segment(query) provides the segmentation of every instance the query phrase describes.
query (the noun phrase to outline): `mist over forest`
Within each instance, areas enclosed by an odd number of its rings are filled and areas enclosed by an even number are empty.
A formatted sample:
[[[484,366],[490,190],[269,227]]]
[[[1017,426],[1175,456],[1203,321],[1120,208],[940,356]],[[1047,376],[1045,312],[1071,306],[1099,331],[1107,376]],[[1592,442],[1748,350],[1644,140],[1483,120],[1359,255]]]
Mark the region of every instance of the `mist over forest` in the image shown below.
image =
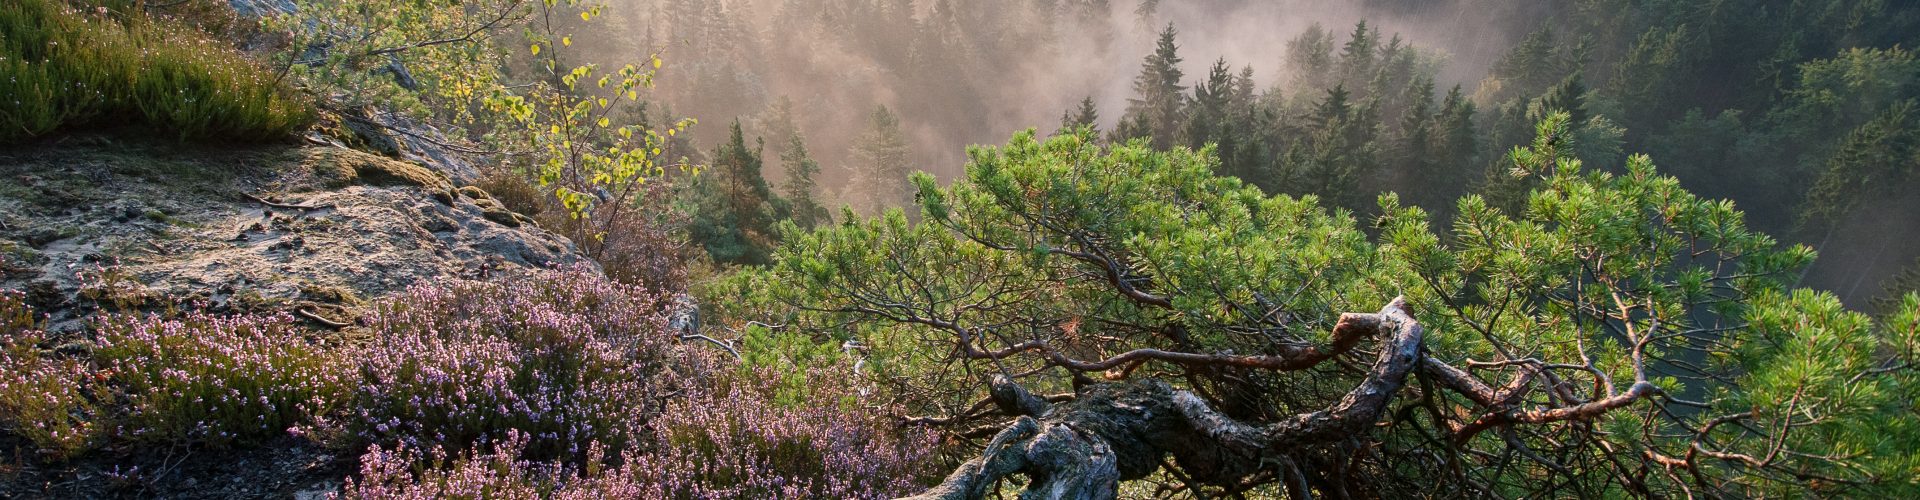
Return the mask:
[[[1268,154],[1245,162],[1279,163],[1289,143],[1303,139],[1296,122],[1338,85],[1358,104],[1375,103],[1371,148],[1381,165],[1360,167],[1347,207],[1367,213],[1374,193],[1394,190],[1436,211],[1478,186],[1510,148],[1530,140],[1529,122],[1541,114],[1536,103],[1573,78],[1578,119],[1598,118],[1583,149],[1590,165],[1617,169],[1629,153],[1646,153],[1694,190],[1737,200],[1758,228],[1815,245],[1824,256],[1806,275],[1806,284],[1832,290],[1859,304],[1883,293],[1881,279],[1898,273],[1920,257],[1920,246],[1906,243],[1920,216],[1920,201],[1901,188],[1843,195],[1841,199],[1806,199],[1842,135],[1909,93],[1915,84],[1907,73],[1859,76],[1893,78],[1835,104],[1846,112],[1808,110],[1807,96],[1837,82],[1798,82],[1799,63],[1883,65],[1889,53],[1848,54],[1843,47],[1884,47],[1905,62],[1916,24],[1911,11],[1862,20],[1860,11],[1758,3],[1751,6],[1636,5],[1621,2],[1201,0],[1181,1],[779,1],[689,2],[624,0],[608,3],[609,21],[589,27],[602,40],[579,52],[582,62],[611,62],[656,51],[667,61],[654,96],[661,111],[702,121],[681,153],[700,162],[736,118],[772,165],[795,131],[822,166],[819,182],[827,208],[907,205],[907,200],[873,203],[871,187],[857,187],[857,140],[870,129],[873,109],[882,105],[899,118],[906,170],[925,170],[947,180],[959,174],[969,145],[994,144],[1019,129],[1053,132],[1089,98],[1097,131],[1114,132],[1139,96],[1135,81],[1164,29],[1174,29],[1183,99],[1191,99],[1216,63],[1224,63],[1234,86],[1250,86],[1252,96],[1229,106],[1260,108]],[[1407,108],[1416,100],[1437,121],[1449,89],[1457,89],[1475,109],[1463,120],[1476,136],[1452,158],[1408,161]],[[1370,74],[1338,75],[1356,32],[1384,59]],[[1811,112],[1834,113],[1821,127],[1785,126],[1789,117]],[[1319,191],[1305,184],[1278,189],[1297,194]],[[784,170],[767,168],[769,180],[784,182]],[[1198,148],[1207,141],[1182,137],[1180,144]],[[1842,25],[1833,33],[1807,30],[1822,25]],[[1280,187],[1243,175],[1264,188]]]
[[[1890,0],[0,0],[0,498],[691,499],[1722,498],[1920,498],[1920,54],[1920,3]]]

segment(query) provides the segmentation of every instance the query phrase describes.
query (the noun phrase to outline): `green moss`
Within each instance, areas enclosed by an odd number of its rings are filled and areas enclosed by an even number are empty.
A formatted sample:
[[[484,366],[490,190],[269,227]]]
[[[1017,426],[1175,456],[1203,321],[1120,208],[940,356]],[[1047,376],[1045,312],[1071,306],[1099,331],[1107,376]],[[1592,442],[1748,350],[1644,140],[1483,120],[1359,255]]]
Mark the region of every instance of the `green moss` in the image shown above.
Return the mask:
[[[485,209],[482,213],[483,218],[510,227],[521,227],[525,221],[522,216],[501,208],[497,208]]]
[[[494,198],[484,189],[476,186],[463,186],[458,189],[459,194],[473,200],[490,200]]]
[[[358,184],[382,186],[419,186],[438,192],[450,192],[453,188],[451,182],[440,174],[415,163],[388,158],[352,150],[336,148],[310,149],[303,165],[330,188],[337,188]]]
[[[38,265],[44,263],[43,255],[40,251],[23,242],[7,239],[0,239],[0,269],[8,265]]]
[[[318,303],[335,304],[350,307],[357,307],[362,305],[366,302],[352,290],[348,288],[336,286],[312,284],[301,285],[301,298]]]

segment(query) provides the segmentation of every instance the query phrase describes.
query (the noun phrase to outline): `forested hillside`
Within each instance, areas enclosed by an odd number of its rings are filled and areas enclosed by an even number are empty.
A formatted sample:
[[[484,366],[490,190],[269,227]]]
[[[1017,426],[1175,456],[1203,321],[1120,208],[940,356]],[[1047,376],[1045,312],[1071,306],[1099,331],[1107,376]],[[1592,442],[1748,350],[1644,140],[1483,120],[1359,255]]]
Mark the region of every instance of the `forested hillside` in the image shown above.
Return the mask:
[[[1019,498],[1786,497],[1908,498],[1920,491],[1920,160],[1920,6],[1881,0],[12,0],[0,6],[0,228],[0,451],[0,497],[279,498]]]
[[[764,137],[768,159],[785,154],[797,132],[822,164],[822,198],[870,209],[873,187],[851,188],[872,173],[901,168],[866,152],[882,138],[900,136],[910,151],[897,157],[912,168],[955,177],[966,144],[991,144],[1022,128],[1092,125],[1113,141],[1149,136],[1156,147],[1217,145],[1223,171],[1274,193],[1318,193],[1345,208],[1367,211],[1375,194],[1390,191],[1444,213],[1461,193],[1498,191],[1508,149],[1531,140],[1531,126],[1554,109],[1571,113],[1579,156],[1599,164],[1619,163],[1630,151],[1661,157],[1691,190],[1739,202],[1758,228],[1821,248],[1829,257],[1812,270],[1807,283],[1835,290],[1857,305],[1883,294],[1881,279],[1920,258],[1920,249],[1904,244],[1920,201],[1903,196],[1913,132],[1903,104],[1915,97],[1920,20],[1914,11],[1886,2],[1637,2],[1633,1],[1263,2],[1224,0],[1169,2],[1004,0],[957,2],[791,0],[781,1],[615,3],[609,31],[643,26],[645,36],[587,51],[582,60],[661,47],[680,63],[663,71],[659,99],[675,113],[710,119],[744,119],[749,134]],[[868,118],[875,106],[887,106],[900,123],[887,127]],[[695,135],[723,139],[724,123]]]

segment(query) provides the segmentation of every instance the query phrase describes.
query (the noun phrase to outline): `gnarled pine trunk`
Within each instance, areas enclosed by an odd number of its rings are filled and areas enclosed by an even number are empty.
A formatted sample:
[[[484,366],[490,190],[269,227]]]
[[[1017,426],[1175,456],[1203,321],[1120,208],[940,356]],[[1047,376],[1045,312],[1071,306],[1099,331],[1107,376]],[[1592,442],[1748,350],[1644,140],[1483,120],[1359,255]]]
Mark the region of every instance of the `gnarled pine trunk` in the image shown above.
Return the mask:
[[[939,485],[910,499],[920,500],[966,500],[983,498],[1006,476],[1019,473],[1029,479],[1022,500],[1115,499],[1120,481],[1142,478],[1156,471],[1169,454],[1183,472],[1202,482],[1249,476],[1270,460],[1366,431],[1378,420],[1418,360],[1424,331],[1410,316],[1403,301],[1397,299],[1377,314],[1345,314],[1339,328],[1370,328],[1385,343],[1367,376],[1341,399],[1323,409],[1260,425],[1238,422],[1215,411],[1197,395],[1154,380],[1111,383],[1092,387],[1070,402],[1051,406],[1004,377],[995,379],[992,396],[1002,408],[1021,416],[992,439],[981,455],[963,464]]]

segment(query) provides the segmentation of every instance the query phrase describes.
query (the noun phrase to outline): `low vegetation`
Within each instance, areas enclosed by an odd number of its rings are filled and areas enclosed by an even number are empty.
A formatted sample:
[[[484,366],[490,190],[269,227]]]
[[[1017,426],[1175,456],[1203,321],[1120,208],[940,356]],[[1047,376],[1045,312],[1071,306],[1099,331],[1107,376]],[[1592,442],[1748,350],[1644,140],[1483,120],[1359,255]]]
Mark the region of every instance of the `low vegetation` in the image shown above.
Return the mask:
[[[134,124],[182,139],[229,141],[275,140],[283,138],[312,121],[312,105],[275,72],[203,32],[179,22],[149,17],[142,8],[123,6],[116,8],[56,0],[17,0],[0,6],[0,87],[0,141],[21,141],[76,127]]]
[[[672,361],[677,340],[665,334],[665,318],[655,293],[607,281],[587,271],[572,271],[537,280],[517,280],[506,284],[456,283],[417,288],[378,307],[370,319],[379,334],[357,353],[355,372],[362,374],[346,424],[355,441],[371,443],[403,443],[414,448],[461,450],[474,444],[504,441],[511,430],[527,436],[520,450],[527,458],[582,460],[594,444],[619,452],[639,445],[651,416],[661,413],[660,395],[684,389],[685,382]]]
[[[180,448],[233,448],[292,433],[328,447],[364,450],[362,477],[346,489],[352,498],[432,498],[452,494],[529,492],[657,498],[875,497],[905,493],[941,471],[925,458],[937,451],[932,432],[901,432],[885,414],[868,413],[851,384],[808,388],[807,397],[794,397],[783,372],[764,365],[737,366],[722,352],[684,343],[668,329],[665,303],[657,293],[607,280],[588,268],[549,272],[506,283],[455,281],[423,285],[376,305],[364,322],[372,331],[366,343],[326,343],[308,337],[285,315],[104,316],[93,331],[79,337],[43,334],[21,293],[0,293],[0,431],[27,439],[44,460],[57,463],[101,447],[128,445]],[[843,359],[815,367],[811,378],[822,379],[853,370]]]

